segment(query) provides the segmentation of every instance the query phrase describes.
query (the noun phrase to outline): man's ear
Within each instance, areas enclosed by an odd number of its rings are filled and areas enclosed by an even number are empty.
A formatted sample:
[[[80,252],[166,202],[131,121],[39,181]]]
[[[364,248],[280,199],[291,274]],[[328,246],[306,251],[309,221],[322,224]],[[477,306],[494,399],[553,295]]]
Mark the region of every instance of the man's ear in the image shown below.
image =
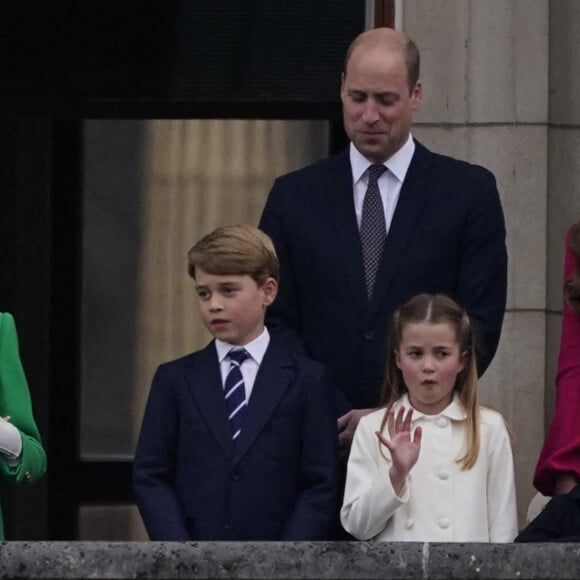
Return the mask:
[[[265,280],[262,286],[262,290],[264,295],[264,307],[267,307],[271,305],[276,297],[278,290],[278,284],[275,278],[270,277]]]
[[[411,92],[410,98],[413,112],[418,109],[422,99],[422,85],[420,81],[418,81],[415,86]]]

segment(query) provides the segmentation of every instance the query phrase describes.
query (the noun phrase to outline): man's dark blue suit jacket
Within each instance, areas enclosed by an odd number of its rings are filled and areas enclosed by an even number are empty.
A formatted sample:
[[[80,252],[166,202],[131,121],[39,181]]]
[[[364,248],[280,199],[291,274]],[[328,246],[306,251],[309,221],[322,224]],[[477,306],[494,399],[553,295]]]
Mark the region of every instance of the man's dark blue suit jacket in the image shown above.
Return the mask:
[[[339,415],[353,408],[376,407],[379,402],[379,390],[384,376],[387,340],[392,313],[416,293],[448,293],[467,309],[475,324],[480,375],[486,369],[496,352],[506,304],[507,260],[504,217],[494,176],[485,168],[431,152],[416,141],[416,149],[403,185],[384,248],[372,302],[368,302],[365,289],[361,247],[354,208],[352,178],[348,149],[339,154],[276,179],[267,201],[259,227],[273,238],[281,263],[280,293],[269,313],[269,322],[294,329],[302,339],[308,353],[329,367],[339,388],[337,400]]]

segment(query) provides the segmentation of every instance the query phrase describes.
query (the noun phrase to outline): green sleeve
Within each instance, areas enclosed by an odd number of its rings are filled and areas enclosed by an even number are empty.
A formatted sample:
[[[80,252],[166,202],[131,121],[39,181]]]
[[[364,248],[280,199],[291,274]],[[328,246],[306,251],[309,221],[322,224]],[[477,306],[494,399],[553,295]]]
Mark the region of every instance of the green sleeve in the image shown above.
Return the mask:
[[[29,390],[23,368],[19,356],[18,339],[14,320],[10,314],[0,312],[0,417],[10,417],[10,422],[19,429],[22,439],[22,450],[19,462],[15,465],[8,465],[4,455],[0,454],[0,480],[4,483],[17,485],[31,483],[41,478],[46,470],[46,456],[41,442],[40,435],[33,416],[32,407]]]

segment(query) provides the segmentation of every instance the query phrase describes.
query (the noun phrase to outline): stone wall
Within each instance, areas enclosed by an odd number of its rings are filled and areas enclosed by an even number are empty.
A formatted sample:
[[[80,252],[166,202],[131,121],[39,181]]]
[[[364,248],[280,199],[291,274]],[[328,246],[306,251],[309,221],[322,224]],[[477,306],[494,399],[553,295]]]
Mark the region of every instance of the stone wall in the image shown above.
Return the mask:
[[[450,544],[357,542],[273,543],[166,543],[162,542],[118,543],[87,542],[81,543],[9,542],[0,545],[0,578],[16,578],[27,580],[60,578],[65,580],[113,578],[117,579],[230,578],[277,579],[298,578],[407,579],[458,579],[477,578],[528,579],[543,578],[560,579],[577,578],[580,565],[580,544]]]
[[[580,217],[580,83],[577,72],[580,61],[580,2],[573,0],[399,0],[397,6],[399,26],[416,40],[422,55],[423,104],[416,118],[415,136],[430,148],[488,167],[496,176],[506,218],[509,261],[507,310],[498,353],[481,383],[482,401],[505,414],[516,435],[515,458],[520,524],[524,525],[527,506],[534,493],[532,477],[547,425],[553,414],[555,370],[560,337],[564,243],[567,228]]]

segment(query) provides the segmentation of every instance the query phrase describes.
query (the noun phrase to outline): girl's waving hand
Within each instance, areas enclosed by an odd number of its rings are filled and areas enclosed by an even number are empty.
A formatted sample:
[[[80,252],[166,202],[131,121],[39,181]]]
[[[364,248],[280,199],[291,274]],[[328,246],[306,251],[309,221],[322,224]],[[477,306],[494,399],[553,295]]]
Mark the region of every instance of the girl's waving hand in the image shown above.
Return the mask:
[[[402,405],[396,415],[392,407],[388,411],[388,417],[387,424],[390,440],[385,438],[381,433],[377,431],[376,435],[382,445],[385,445],[390,452],[392,461],[392,466],[389,471],[389,475],[395,492],[399,495],[403,488],[405,480],[412,467],[415,465],[418,459],[421,446],[421,440],[422,434],[421,427],[417,427],[411,437],[411,431],[413,408],[409,408],[405,416],[405,409]]]

